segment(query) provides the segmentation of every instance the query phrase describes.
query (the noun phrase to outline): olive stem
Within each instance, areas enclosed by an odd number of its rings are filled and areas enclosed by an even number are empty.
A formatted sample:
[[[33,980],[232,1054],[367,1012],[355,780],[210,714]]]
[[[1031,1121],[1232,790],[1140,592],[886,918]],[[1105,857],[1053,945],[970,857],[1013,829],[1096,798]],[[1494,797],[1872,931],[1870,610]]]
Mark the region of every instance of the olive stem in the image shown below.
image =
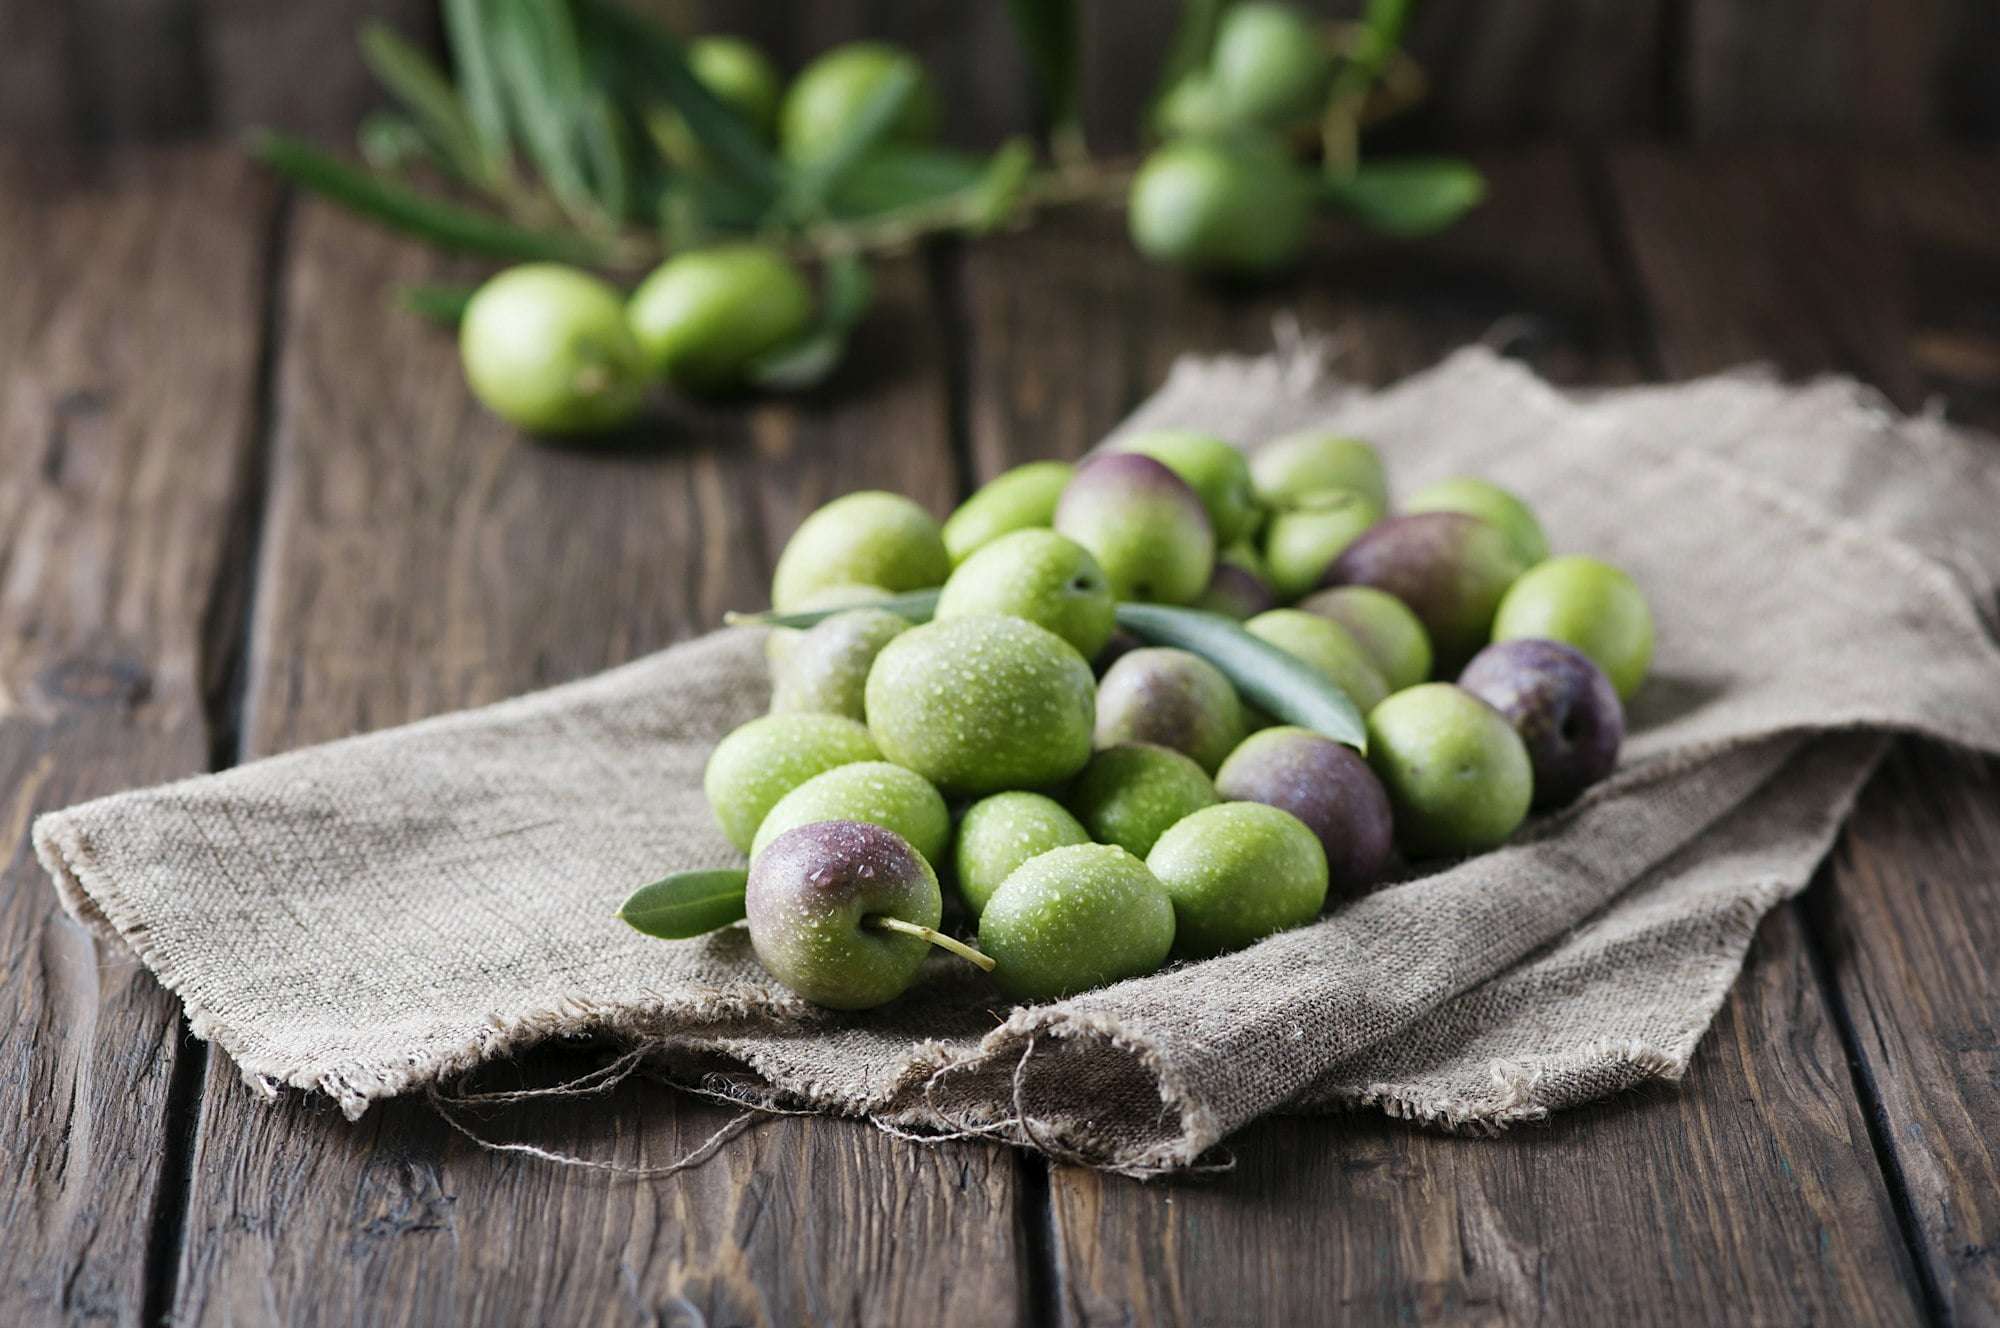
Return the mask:
[[[990,972],[996,967],[996,961],[978,950],[932,928],[887,915],[873,915],[865,919],[864,924],[917,937],[964,959],[985,971]]]

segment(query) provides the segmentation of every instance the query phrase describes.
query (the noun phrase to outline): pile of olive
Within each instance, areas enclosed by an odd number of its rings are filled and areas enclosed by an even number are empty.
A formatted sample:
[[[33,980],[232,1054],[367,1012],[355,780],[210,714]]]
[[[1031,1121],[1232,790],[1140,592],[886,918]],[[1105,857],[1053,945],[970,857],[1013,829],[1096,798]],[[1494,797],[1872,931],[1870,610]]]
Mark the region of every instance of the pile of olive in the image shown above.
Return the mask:
[[[1080,465],[1038,461],[997,477],[940,524],[913,501],[885,492],[850,493],[814,513],[795,532],[774,570],[773,611],[811,624],[772,632],[773,709],[722,739],[708,765],[704,787],[721,827],[749,859],[742,906],[759,959],[784,984],[817,1003],[855,1009],[894,998],[913,980],[927,945],[943,943],[986,965],[1011,997],[1052,998],[1236,948],[1317,918],[1330,895],[1350,898],[1405,860],[1478,853],[1506,841],[1533,808],[1563,805],[1614,767],[1624,728],[1621,700],[1638,688],[1650,661],[1654,627],[1645,600],[1627,575],[1589,556],[1551,557],[1540,522],[1518,497],[1479,479],[1451,478],[1412,495],[1393,516],[1378,455],[1355,439],[1312,431],[1266,443],[1253,457],[1201,433],[1155,432],[1116,439]],[[1256,703],[1287,710],[1268,689],[1246,698],[1233,641],[1271,652],[1366,715],[1365,745],[1274,720]],[[942,937],[944,879],[977,922],[978,952]],[[1164,613],[1194,650],[1145,643],[1120,626],[1156,627]],[[658,935],[697,931],[645,925],[637,896],[626,917]]]

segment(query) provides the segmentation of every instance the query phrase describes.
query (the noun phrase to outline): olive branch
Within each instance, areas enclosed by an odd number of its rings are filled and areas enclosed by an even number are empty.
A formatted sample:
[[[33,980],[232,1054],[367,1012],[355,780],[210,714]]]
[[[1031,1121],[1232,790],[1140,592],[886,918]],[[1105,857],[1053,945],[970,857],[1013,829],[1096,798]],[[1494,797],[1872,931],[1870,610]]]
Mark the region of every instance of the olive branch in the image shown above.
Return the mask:
[[[855,266],[942,234],[976,235],[1029,222],[1042,209],[1125,201],[1144,163],[1094,156],[1082,128],[1080,0],[1009,0],[1008,11],[1032,72],[1044,134],[1012,138],[985,155],[935,147],[907,127],[930,93],[913,58],[877,80],[807,157],[775,148],[766,104],[702,71],[693,44],[614,0],[441,0],[451,71],[385,26],[369,23],[358,36],[363,58],[396,105],[368,116],[359,130],[359,163],[275,131],[254,134],[250,151],[286,178],[362,215],[451,251],[501,261],[558,261],[629,279],[675,253],[729,240],[757,240],[827,267],[828,308],[814,331],[760,387],[778,390],[812,385],[838,362],[845,335],[866,311],[868,283]],[[1239,156],[1280,148],[1314,203],[1391,234],[1416,235],[1446,226],[1479,200],[1484,185],[1470,165],[1451,159],[1364,160],[1358,149],[1363,129],[1421,99],[1425,81],[1400,47],[1408,0],[1372,0],[1359,23],[1313,25],[1311,48],[1298,56],[1311,101],[1274,108],[1231,106],[1213,64],[1230,5],[1224,0],[1185,0],[1147,115],[1152,135],[1165,144],[1197,139]],[[404,306],[446,323],[460,316],[471,291],[428,285],[399,292]]]

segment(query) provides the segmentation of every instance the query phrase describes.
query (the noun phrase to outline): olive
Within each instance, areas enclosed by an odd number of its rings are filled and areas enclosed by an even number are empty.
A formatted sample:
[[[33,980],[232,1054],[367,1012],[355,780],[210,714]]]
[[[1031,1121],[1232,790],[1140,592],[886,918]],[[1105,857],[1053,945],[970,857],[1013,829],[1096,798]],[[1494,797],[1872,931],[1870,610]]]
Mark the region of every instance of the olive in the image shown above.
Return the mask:
[[[632,296],[627,310],[631,328],[652,370],[680,388],[699,393],[721,392],[740,386],[751,362],[797,338],[812,318],[813,298],[804,276],[778,250],[764,245],[744,243],[694,250],[673,257],[649,275]]]
[[[1220,142],[1182,138],[1152,152],[1134,179],[1129,201],[1129,226],[1134,245],[1151,258],[1202,270],[1245,274],[1268,272],[1294,263],[1303,248],[1312,210],[1310,187],[1301,172],[1276,144],[1259,141]]]
[[[841,136],[879,86],[900,67],[915,72],[919,83],[886,137],[890,142],[919,143],[934,137],[938,115],[936,96],[914,55],[898,47],[880,42],[856,42],[838,46],[820,56],[797,76],[786,95],[780,113],[779,133],[783,155],[794,164],[809,162],[823,155]]]
[[[775,125],[781,92],[779,74],[758,47],[740,38],[724,35],[706,35],[688,42],[685,58],[690,71],[713,95],[753,126],[762,135],[769,136]]]
[[[1219,25],[1211,57],[1211,79],[1231,119],[1280,127],[1315,116],[1325,95],[1332,64],[1328,47],[1306,17],[1289,6],[1272,3],[1244,3],[1230,8]]]
[[[632,420],[642,405],[646,382],[643,356],[626,322],[618,291],[590,274],[558,264],[528,264],[503,271],[482,285],[466,306],[460,329],[460,349],[466,379],[475,396],[492,411],[523,429],[552,435],[613,429]]]

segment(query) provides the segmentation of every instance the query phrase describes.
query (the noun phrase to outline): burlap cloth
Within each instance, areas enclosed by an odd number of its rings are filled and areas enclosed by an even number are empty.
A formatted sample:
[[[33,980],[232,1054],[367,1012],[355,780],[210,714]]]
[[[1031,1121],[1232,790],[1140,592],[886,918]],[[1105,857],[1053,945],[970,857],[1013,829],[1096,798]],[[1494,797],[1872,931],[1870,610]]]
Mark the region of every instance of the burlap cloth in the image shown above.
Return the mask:
[[[1660,625],[1656,670],[1630,708],[1631,735],[1619,772],[1569,811],[1533,824],[1506,848],[1385,889],[1248,950],[1047,1006],[1007,1009],[970,966],[939,955],[914,991],[878,1012],[843,1016],[801,1005],[763,976],[740,929],[675,944],[634,935],[612,916],[627,891],[667,870],[736,861],[704,806],[699,777],[712,742],[767,703],[759,633],[726,630],[559,689],[43,816],[32,834],[66,907],[179,993],[196,1034],[220,1045],[262,1094],[290,1085],[334,1096],[348,1115],[559,1033],[586,1032],[651,1041],[668,1070],[750,1102],[851,1114],[909,1131],[982,1133],[1135,1175],[1187,1167],[1237,1127],[1267,1112],[1365,1105],[1434,1124],[1489,1130],[1685,1070],[1765,911],[1805,884],[1892,730],[2000,750],[2000,659],[1988,615],[2000,568],[2000,453],[1929,420],[1896,418],[1867,389],[1839,380],[1790,389],[1748,374],[1575,398],[1477,349],[1377,394],[1342,385],[1310,348],[1256,360],[1184,361],[1131,424],[1201,427],[1245,443],[1313,422],[1377,441],[1400,491],[1451,472],[1480,473],[1527,496],[1561,549],[1599,553],[1630,569],[1650,596]]]

